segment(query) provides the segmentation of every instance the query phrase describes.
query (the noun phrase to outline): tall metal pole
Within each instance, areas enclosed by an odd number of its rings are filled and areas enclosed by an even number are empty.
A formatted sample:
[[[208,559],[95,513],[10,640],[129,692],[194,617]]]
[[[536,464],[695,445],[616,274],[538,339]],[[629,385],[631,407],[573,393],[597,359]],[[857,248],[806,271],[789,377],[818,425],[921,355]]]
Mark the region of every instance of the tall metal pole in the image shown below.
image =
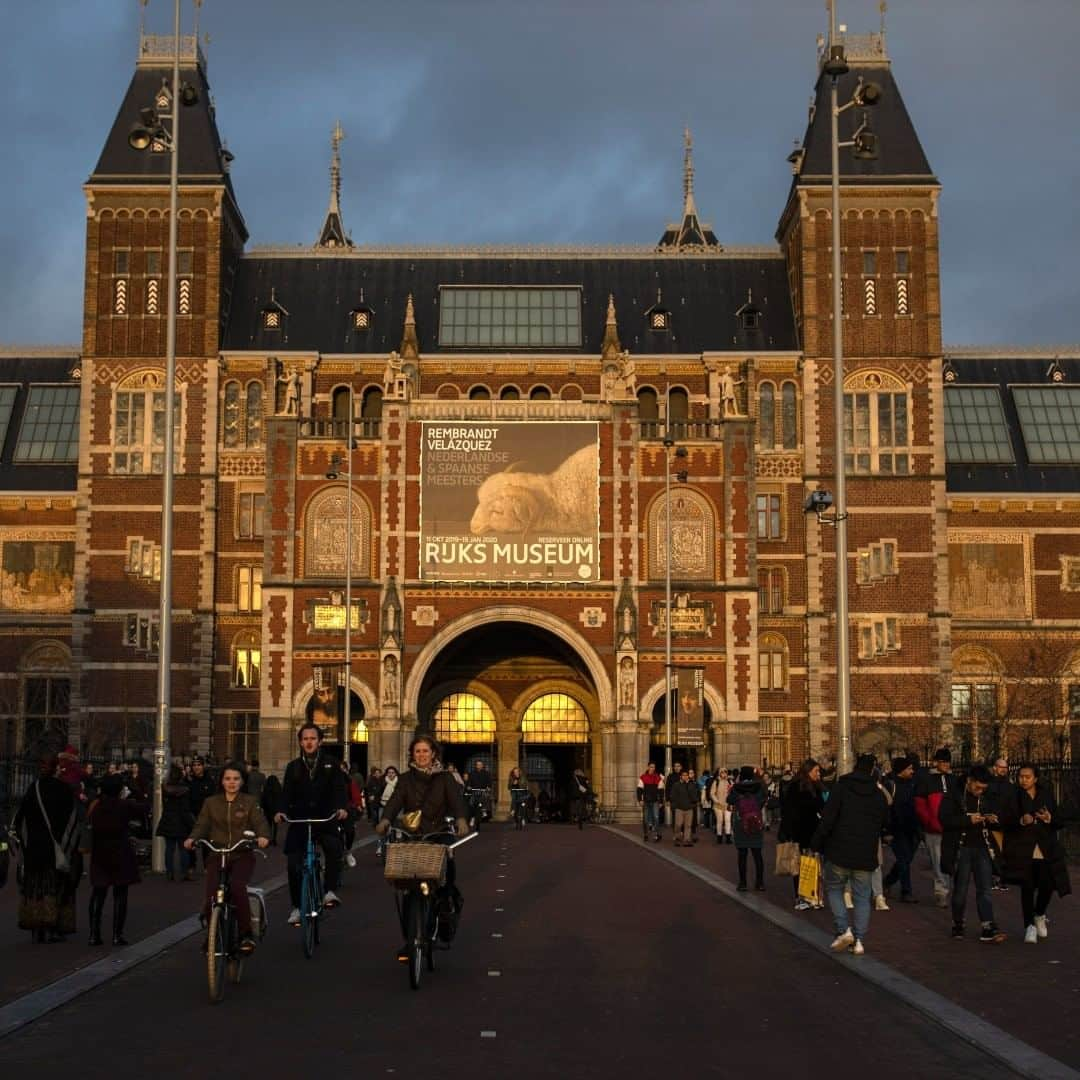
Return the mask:
[[[838,769],[840,773],[849,772],[853,766],[851,736],[848,607],[845,447],[844,430],[842,272],[839,165],[838,98],[838,76],[831,77],[831,158],[833,306],[835,463],[834,498],[836,553],[836,669],[838,748]],[[835,0],[830,0],[830,47],[835,42],[837,31]]]
[[[664,438],[665,494],[664,514],[665,522],[665,723],[665,779],[670,776],[673,765],[671,700],[672,694],[672,638],[671,615],[671,547],[670,480],[671,467],[670,450],[673,443],[670,431],[670,385],[666,389],[665,426]]]
[[[155,834],[163,809],[163,790],[171,744],[170,699],[171,695],[172,585],[174,482],[174,454],[176,345],[179,136],[181,103],[180,98],[180,0],[174,0],[174,49],[171,94],[170,170],[168,256],[168,299],[166,333],[165,414],[162,503],[160,605],[159,612],[159,648],[153,794],[153,824],[155,836],[152,855],[152,869],[159,873],[166,871],[164,840]]]
[[[347,765],[348,749],[351,732],[351,627],[352,593],[352,450],[354,415],[353,411],[354,403],[353,389],[350,383],[348,399],[349,418],[346,443],[347,465],[346,564],[346,607],[345,630],[345,689],[343,710],[344,730],[342,737],[343,759]]]

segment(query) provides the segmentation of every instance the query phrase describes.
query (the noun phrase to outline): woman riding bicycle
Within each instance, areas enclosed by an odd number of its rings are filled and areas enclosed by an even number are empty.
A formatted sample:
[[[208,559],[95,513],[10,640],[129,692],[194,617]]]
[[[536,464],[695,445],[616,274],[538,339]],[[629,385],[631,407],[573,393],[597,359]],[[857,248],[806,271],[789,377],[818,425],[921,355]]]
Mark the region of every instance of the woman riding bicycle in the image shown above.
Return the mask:
[[[530,794],[526,780],[520,768],[515,766],[510,773],[507,785],[511,802],[511,818],[516,817],[519,803],[524,803],[528,798]]]
[[[376,827],[376,833],[384,837],[400,814],[409,815],[419,812],[419,821],[415,825],[411,822],[409,831],[423,836],[444,830],[447,817],[454,818],[458,837],[468,834],[467,812],[460,786],[441,764],[438,744],[432,736],[420,733],[409,745],[409,769],[399,779],[389,800],[383,807],[381,819]],[[461,908],[461,895],[455,884],[455,866],[452,858],[448,860],[446,884],[439,888],[439,898],[452,900],[457,911]],[[398,956],[408,958],[407,946]],[[448,842],[452,839],[449,833],[445,835]]]
[[[241,791],[245,778],[244,766],[230,761],[222,770],[220,781],[222,791],[206,799],[190,835],[183,845],[190,852],[198,840],[207,839],[216,847],[229,847],[242,839],[245,831],[254,831],[258,848],[264,848],[269,844],[270,827],[257,799]],[[247,890],[255,865],[254,853],[250,849],[241,848],[227,856],[231,872],[232,894],[240,937],[239,951],[247,956],[256,949],[256,941],[252,931],[251,913]],[[205,892],[205,911],[208,915],[217,890],[220,868],[220,859],[208,859],[206,863]]]

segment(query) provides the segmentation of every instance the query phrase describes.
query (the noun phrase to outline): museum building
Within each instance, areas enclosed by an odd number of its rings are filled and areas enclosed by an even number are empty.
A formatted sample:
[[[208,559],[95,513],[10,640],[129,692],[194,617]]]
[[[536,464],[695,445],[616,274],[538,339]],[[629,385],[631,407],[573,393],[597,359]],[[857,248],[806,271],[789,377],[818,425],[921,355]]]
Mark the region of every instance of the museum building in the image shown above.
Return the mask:
[[[503,786],[513,764],[553,788],[576,766],[587,768],[609,810],[632,813],[636,778],[650,759],[662,761],[669,631],[677,756],[696,765],[788,762],[836,753],[834,531],[803,511],[807,495],[834,476],[834,394],[845,394],[852,706],[857,744],[882,754],[949,743],[972,755],[1024,739],[1080,748],[1080,350],[942,350],[937,218],[941,193],[895,82],[882,35],[846,36],[850,72],[839,80],[846,101],[860,76],[881,85],[872,158],[842,153],[844,387],[833,384],[828,76],[820,74],[773,244],[733,249],[697,213],[690,133],[684,139],[682,214],[642,247],[386,249],[352,242],[341,212],[340,127],[333,131],[329,209],[312,247],[250,247],[197,42],[184,38],[182,79],[199,93],[182,118],[177,295],[167,296],[168,147],[131,148],[127,135],[148,104],[168,113],[172,39],[143,34],[135,73],[85,189],[87,211],[83,343],[73,350],[4,349],[0,355],[0,705],[9,757],[61,732],[89,755],[132,754],[152,745],[157,663],[167,303],[177,308],[176,446],[172,750],[254,758],[277,770],[293,754],[299,720],[313,717],[360,764],[399,764],[416,730],[435,730],[459,767],[485,757]],[[840,117],[843,140],[859,121],[852,110]]]

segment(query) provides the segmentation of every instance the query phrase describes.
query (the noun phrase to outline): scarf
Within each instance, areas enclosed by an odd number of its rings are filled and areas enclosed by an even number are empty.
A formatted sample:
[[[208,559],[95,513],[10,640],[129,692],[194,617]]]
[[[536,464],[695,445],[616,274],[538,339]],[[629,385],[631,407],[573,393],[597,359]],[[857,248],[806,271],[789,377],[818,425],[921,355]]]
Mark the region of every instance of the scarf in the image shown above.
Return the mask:
[[[443,767],[441,763],[438,759],[433,758],[431,765],[427,767],[420,767],[414,763],[410,763],[410,769],[420,775],[425,776],[431,776],[443,771]]]

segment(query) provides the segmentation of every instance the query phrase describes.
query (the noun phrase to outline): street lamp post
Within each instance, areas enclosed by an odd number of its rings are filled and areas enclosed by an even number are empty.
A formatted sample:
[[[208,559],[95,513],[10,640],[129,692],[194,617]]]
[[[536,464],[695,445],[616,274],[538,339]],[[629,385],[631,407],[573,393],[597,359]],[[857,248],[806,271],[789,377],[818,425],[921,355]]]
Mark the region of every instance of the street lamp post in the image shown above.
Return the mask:
[[[848,624],[847,533],[843,372],[843,310],[839,162],[840,146],[852,146],[858,157],[876,157],[876,139],[869,131],[865,116],[851,141],[841,143],[839,137],[839,115],[851,107],[874,105],[880,96],[880,89],[873,83],[864,84],[861,78],[852,99],[843,106],[838,105],[838,79],[849,70],[842,45],[837,40],[836,0],[828,0],[830,27],[827,58],[824,69],[831,79],[831,189],[833,302],[835,510],[829,523],[835,526],[836,580],[836,667],[838,746],[837,764],[839,773],[849,772],[853,766],[850,689],[850,649]]]
[[[154,760],[152,869],[160,874],[166,870],[164,840],[156,835],[163,808],[163,788],[171,741],[171,674],[174,478],[177,270],[179,142],[181,106],[193,104],[197,98],[192,88],[182,87],[180,81],[181,35],[180,0],[174,0],[174,49],[170,92],[171,130],[165,131],[155,110],[142,109],[143,123],[135,126],[129,136],[129,143],[134,149],[145,150],[156,140],[166,147],[170,158],[165,390],[165,420],[163,466],[160,597],[159,608],[158,668]]]
[[[343,755],[347,755],[347,750],[351,729],[351,624],[352,602],[352,539],[353,527],[352,502],[353,484],[352,461],[354,426],[354,392],[351,384],[348,389],[348,418],[346,430],[346,529],[345,552],[345,620],[344,624],[345,640],[344,644],[345,660],[345,688],[342,719],[344,728],[341,734]],[[335,480],[339,479],[340,457],[336,453],[332,455],[330,468],[326,474],[328,479]]]

